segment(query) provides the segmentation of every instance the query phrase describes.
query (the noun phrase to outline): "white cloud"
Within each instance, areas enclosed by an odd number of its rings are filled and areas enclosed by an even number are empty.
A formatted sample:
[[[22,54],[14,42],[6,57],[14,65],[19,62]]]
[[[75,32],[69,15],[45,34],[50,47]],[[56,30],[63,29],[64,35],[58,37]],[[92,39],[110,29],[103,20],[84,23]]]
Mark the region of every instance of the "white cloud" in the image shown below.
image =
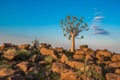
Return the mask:
[[[96,12],[94,17],[93,18],[93,22],[91,26],[91,30],[93,30],[93,34],[98,35],[108,35],[110,33],[101,27],[103,26],[101,25],[100,25],[103,19],[104,19],[103,12]]]

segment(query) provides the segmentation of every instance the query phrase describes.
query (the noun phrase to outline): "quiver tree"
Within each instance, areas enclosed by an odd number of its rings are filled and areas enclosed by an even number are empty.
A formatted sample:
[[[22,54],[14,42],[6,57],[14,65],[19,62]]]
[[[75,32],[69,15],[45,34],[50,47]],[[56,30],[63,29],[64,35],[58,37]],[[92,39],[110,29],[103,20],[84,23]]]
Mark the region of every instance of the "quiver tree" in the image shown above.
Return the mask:
[[[32,41],[33,46],[32,47],[36,49],[38,48],[40,43],[38,39],[36,37],[34,41]]]
[[[70,48],[71,52],[74,52],[75,50],[75,38],[81,39],[85,37],[84,36],[78,37],[80,35],[78,34],[84,31],[88,31],[89,29],[87,27],[87,23],[85,23],[83,22],[83,18],[82,16],[79,20],[78,18],[74,17],[67,16],[64,20],[61,20],[60,24],[61,22],[61,27],[63,31],[65,37],[69,38],[68,39],[72,41],[71,44],[71,50]]]

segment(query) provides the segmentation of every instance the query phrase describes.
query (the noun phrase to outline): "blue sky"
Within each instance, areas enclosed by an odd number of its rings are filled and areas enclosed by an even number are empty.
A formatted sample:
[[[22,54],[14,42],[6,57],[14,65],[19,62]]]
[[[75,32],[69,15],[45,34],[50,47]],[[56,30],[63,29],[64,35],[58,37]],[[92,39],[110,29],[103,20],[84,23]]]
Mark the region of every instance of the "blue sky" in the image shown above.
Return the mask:
[[[120,5],[120,0],[0,0],[0,45],[4,42],[11,42],[17,44],[27,43],[31,43],[34,38],[36,37],[41,41],[39,42],[44,42],[52,44],[54,47],[57,46],[61,47],[61,46],[67,49],[71,48],[70,47],[70,43],[72,43],[64,37],[62,31],[60,27],[60,20],[65,18],[65,17],[69,15],[71,16],[75,16],[79,18],[84,15],[84,21],[88,23],[90,30],[86,32],[80,34],[85,36],[85,38],[84,39],[78,40],[76,38],[76,48],[77,48],[82,44],[87,44],[92,48],[94,49],[99,48],[101,49],[106,48],[112,51],[119,52],[120,52],[120,35],[119,37],[120,29]]]

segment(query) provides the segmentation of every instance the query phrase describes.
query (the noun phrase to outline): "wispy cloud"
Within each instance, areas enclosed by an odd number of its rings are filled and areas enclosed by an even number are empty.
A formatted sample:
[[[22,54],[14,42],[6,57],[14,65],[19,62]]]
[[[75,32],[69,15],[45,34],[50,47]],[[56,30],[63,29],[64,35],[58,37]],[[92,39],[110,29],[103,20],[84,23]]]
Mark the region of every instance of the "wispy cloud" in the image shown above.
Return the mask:
[[[93,22],[91,26],[91,30],[94,31],[92,33],[96,35],[108,35],[110,33],[104,29],[103,29],[101,24],[104,18],[103,13],[104,12],[96,12],[93,18]]]

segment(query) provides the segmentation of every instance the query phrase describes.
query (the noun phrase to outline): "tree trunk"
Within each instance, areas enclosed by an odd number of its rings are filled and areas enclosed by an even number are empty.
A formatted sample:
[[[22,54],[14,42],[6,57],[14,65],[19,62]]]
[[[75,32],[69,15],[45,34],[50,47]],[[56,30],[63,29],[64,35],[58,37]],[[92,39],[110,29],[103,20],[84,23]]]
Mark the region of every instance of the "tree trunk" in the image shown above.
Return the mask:
[[[73,34],[71,38],[72,39],[71,42],[72,40],[71,45],[71,52],[75,52],[75,36]]]

